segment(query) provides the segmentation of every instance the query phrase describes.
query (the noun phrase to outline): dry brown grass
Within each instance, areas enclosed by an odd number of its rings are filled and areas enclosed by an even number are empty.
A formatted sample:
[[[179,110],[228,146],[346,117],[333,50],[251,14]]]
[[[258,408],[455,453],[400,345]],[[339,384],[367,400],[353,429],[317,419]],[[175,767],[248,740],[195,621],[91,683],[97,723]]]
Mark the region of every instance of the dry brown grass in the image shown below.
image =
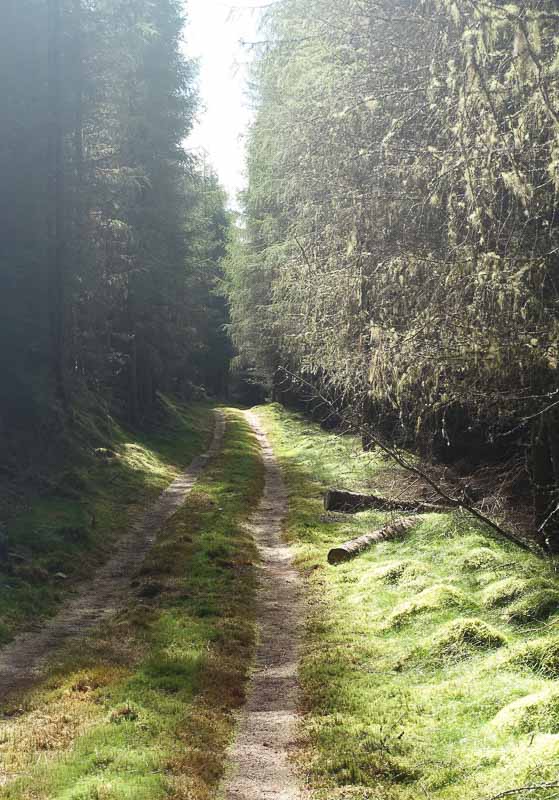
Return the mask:
[[[69,674],[64,682],[54,682],[54,686],[46,693],[39,691],[26,698],[26,707],[3,723],[0,736],[0,783],[5,784],[26,771],[35,764],[57,757],[69,749],[77,738],[102,721],[104,712],[99,702],[99,691],[123,678],[125,673],[122,668],[101,666],[89,671],[79,670]]]

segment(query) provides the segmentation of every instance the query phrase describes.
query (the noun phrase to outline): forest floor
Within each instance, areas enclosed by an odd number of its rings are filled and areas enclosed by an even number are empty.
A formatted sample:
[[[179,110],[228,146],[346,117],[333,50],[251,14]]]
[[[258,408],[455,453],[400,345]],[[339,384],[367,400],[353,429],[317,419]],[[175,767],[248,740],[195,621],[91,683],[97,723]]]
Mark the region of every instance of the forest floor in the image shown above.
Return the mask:
[[[295,552],[309,608],[300,669],[302,719],[297,760],[315,800],[481,800],[504,796],[522,800],[558,798],[559,794],[559,581],[553,564],[494,536],[464,512],[419,514],[417,527],[403,539],[379,544],[352,561],[333,568],[326,563],[329,548],[389,523],[394,515],[372,511],[349,515],[323,512],[323,490],[333,487],[381,493],[390,485],[403,486],[406,474],[377,453],[363,453],[358,439],[327,432],[278,406],[269,406],[258,412],[285,475],[290,503],[284,534]]]
[[[207,453],[196,458],[187,470],[174,480],[149,509],[130,520],[128,532],[118,542],[116,551],[90,581],[86,583],[72,600],[64,605],[61,612],[34,630],[21,634],[0,652],[0,698],[34,683],[48,667],[49,660],[54,650],[59,649],[67,640],[71,640],[73,646],[109,617],[128,604],[133,593],[150,593],[150,584],[142,585],[139,579],[132,586],[131,576],[136,575],[165,523],[182,506],[209,460],[217,456],[221,448],[224,432],[224,418],[219,410],[215,415],[215,425],[213,439]]]
[[[42,451],[30,453],[28,468],[19,470],[16,478],[3,477],[0,486],[0,530],[2,549],[9,551],[0,558],[0,644],[7,642],[17,633],[41,624],[43,619],[56,613],[66,599],[78,592],[96,570],[110,558],[134,522],[139,520],[156,499],[209,445],[213,429],[212,409],[204,404],[184,406],[162,396],[156,413],[144,432],[131,430],[100,414],[97,407],[79,409],[73,424],[53,455]]]
[[[166,797],[210,800],[222,775],[234,720],[233,711],[243,705],[248,672],[255,643],[256,548],[246,523],[262,495],[264,472],[258,444],[242,413],[224,410],[225,431],[220,455],[210,461],[180,509],[165,523],[142,564],[127,576],[132,589],[119,612],[104,617],[97,626],[52,644],[47,673],[39,676],[32,688],[16,692],[2,702],[3,719],[0,725],[0,797],[15,800],[91,800],[96,799],[149,800]]]
[[[326,564],[329,547],[389,522],[390,514],[369,511],[350,516],[323,512],[322,492],[329,487],[384,490],[394,469],[394,485],[402,485],[404,476],[375,453],[363,453],[356,439],[331,433],[275,405],[248,412],[222,409],[225,427],[221,449],[199,474],[183,504],[168,520],[157,516],[151,549],[126,577],[128,592],[114,610],[76,636],[53,643],[47,671],[3,701],[0,726],[0,799],[15,800],[290,800],[308,795],[320,800],[484,800],[505,793],[516,800],[551,800],[559,795],[559,583],[552,565],[488,533],[462,512],[419,515],[417,527],[402,540],[381,543],[353,561],[335,568]],[[208,426],[211,410],[199,411]]]

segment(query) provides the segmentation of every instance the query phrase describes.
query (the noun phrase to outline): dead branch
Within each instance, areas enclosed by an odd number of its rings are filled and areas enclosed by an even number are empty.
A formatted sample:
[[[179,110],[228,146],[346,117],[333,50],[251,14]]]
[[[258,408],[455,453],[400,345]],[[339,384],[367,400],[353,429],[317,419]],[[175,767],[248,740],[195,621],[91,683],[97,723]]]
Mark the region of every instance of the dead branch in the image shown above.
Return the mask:
[[[525,786],[512,789],[506,790],[490,797],[484,798],[484,800],[499,800],[502,798],[511,796],[526,791],[539,791],[554,788],[559,788],[559,782],[555,781],[545,783]]]

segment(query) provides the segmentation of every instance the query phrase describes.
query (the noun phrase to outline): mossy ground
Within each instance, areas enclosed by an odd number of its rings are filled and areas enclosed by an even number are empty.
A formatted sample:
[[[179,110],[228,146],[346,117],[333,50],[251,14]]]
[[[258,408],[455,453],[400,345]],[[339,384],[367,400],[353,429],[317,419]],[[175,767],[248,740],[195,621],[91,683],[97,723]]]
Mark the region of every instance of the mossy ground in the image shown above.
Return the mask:
[[[328,486],[366,487],[387,462],[361,451],[356,439],[336,437],[275,406],[260,410],[286,472],[291,504],[287,530],[307,585],[310,607],[302,672],[304,712],[302,766],[318,799],[387,800],[478,800],[515,787],[556,780],[559,763],[559,704],[556,680],[559,674],[558,582],[550,566],[509,543],[496,541],[462,514],[426,515],[406,539],[380,544],[350,563],[334,568],[325,562],[329,547],[387,522],[388,515],[369,511],[348,518],[323,513],[321,493]],[[232,710],[241,704],[253,644],[254,546],[242,525],[260,495],[263,477],[256,445],[244,422],[233,412],[224,453],[196,487],[184,508],[173,518],[135,582],[136,602],[76,652],[66,652],[47,683],[9,708],[0,739],[0,760],[6,775],[23,774],[0,791],[2,800],[208,800],[214,798],[232,728]],[[556,790],[538,791],[538,799],[551,800]]]
[[[25,493],[10,509],[4,505],[2,513],[10,556],[0,563],[0,643],[5,642],[29,622],[35,623],[39,617],[54,613],[66,595],[91,573],[110,553],[117,539],[128,527],[132,518],[143,510],[209,443],[213,425],[211,408],[207,405],[185,407],[161,396],[156,416],[147,432],[140,433],[125,429],[113,421],[101,428],[93,413],[82,416],[74,428],[74,438],[63,446],[63,456],[40,492]]]
[[[559,763],[559,715],[554,680],[558,675],[559,583],[550,565],[504,541],[497,541],[464,514],[426,515],[406,539],[382,543],[349,563],[331,568],[326,559],[329,547],[382,525],[390,516],[368,511],[348,518],[323,513],[321,491],[332,486],[358,490],[374,484],[375,470],[387,470],[387,462],[374,454],[362,454],[358,440],[330,434],[277,406],[260,409],[288,482],[291,508],[287,530],[308,588],[310,611],[302,673],[305,719],[302,733],[305,743],[301,766],[319,798],[363,800],[478,800],[515,787],[557,779]],[[539,799],[555,797],[557,790],[538,791]]]
[[[214,798],[233,724],[233,711],[243,703],[246,677],[254,645],[255,545],[243,525],[262,492],[264,476],[258,446],[242,416],[230,411],[223,453],[206,471],[183,507],[169,522],[134,582],[136,600],[104,629],[74,650],[65,652],[49,681],[18,701],[1,729],[0,760],[5,776],[24,775],[0,790],[2,800],[204,800]]]

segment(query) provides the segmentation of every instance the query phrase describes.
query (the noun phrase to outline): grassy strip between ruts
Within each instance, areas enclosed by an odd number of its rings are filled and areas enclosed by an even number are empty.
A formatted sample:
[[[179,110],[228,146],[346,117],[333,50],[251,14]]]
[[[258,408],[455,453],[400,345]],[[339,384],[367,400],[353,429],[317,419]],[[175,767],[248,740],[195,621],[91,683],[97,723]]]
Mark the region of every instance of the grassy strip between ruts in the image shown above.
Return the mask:
[[[0,792],[2,800],[157,800],[207,800],[214,798],[233,724],[233,710],[242,705],[247,674],[254,646],[255,546],[243,524],[259,499],[263,486],[263,468],[256,440],[240,413],[227,411],[228,424],[223,452],[203,475],[182,509],[170,520],[134,583],[135,598],[130,607],[74,651],[67,651],[48,681],[22,700],[0,727],[0,756],[4,775],[0,779],[9,781]]]
[[[35,623],[38,617],[54,613],[66,595],[108,557],[118,537],[127,530],[132,518],[142,512],[209,443],[213,426],[212,411],[209,405],[184,406],[161,396],[151,427],[141,434],[127,430],[113,421],[103,420],[95,409],[81,415],[74,426],[72,435],[63,445],[59,468],[48,479],[41,492],[33,494],[17,505],[17,513],[10,516],[6,507],[2,516],[7,519],[9,558],[0,565],[0,643],[6,641],[29,622]]]
[[[423,515],[419,526],[402,541],[382,543],[352,562],[335,568],[325,562],[330,546],[380,526],[390,517],[369,511],[350,517],[323,513],[320,493],[330,485],[358,489],[374,485],[375,472],[388,466],[378,455],[361,453],[357,439],[337,437],[274,405],[259,410],[286,473],[290,495],[289,538],[296,549],[298,564],[306,578],[310,609],[302,674],[305,718],[303,729],[304,751],[301,766],[318,798],[364,800],[479,800],[513,788],[556,781],[559,773],[559,583],[550,565],[506,542],[497,541],[462,514]],[[515,793],[516,800],[557,798],[558,789]]]

